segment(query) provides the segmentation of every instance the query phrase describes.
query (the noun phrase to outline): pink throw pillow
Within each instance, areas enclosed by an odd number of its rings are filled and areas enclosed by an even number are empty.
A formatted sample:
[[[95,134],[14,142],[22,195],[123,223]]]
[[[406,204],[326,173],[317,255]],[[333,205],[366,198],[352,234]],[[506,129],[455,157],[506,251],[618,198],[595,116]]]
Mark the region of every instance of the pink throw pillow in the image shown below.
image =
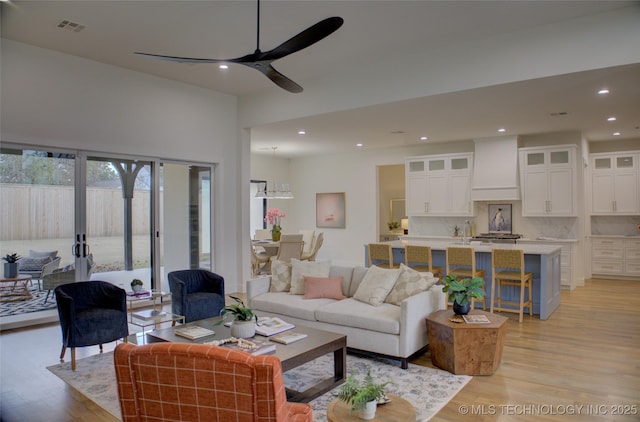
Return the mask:
[[[343,277],[324,277],[304,276],[304,299],[321,298],[327,298],[341,300],[345,298],[342,292],[342,287]]]

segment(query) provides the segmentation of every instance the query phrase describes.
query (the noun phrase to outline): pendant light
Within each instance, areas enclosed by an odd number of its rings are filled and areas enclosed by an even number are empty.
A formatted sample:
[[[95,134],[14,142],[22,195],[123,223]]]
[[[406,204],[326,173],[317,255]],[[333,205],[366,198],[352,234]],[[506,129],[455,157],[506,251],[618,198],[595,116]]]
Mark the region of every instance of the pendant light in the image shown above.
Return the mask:
[[[272,185],[271,189],[267,189],[267,183],[263,182],[259,184],[258,189],[255,196],[256,198],[271,199],[294,199],[289,183],[278,183],[274,181]],[[277,146],[273,146],[273,157],[275,157]]]

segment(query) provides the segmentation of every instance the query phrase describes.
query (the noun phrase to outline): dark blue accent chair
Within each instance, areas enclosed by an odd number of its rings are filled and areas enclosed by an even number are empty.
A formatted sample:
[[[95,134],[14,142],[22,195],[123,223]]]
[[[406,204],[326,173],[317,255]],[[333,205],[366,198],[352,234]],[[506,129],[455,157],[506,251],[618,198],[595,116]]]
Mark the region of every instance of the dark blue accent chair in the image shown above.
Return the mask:
[[[60,359],[64,358],[67,347],[71,348],[72,358],[72,370],[75,370],[75,348],[99,344],[101,353],[103,344],[127,337],[128,333],[126,294],[124,290],[110,283],[103,281],[84,281],[57,286],[54,291],[56,297],[62,335],[62,349]]]
[[[184,316],[186,323],[212,317],[219,316],[222,309],[225,305],[224,281],[223,277],[209,271],[201,269],[191,269],[169,272],[168,277],[170,289],[172,296],[172,313]]]

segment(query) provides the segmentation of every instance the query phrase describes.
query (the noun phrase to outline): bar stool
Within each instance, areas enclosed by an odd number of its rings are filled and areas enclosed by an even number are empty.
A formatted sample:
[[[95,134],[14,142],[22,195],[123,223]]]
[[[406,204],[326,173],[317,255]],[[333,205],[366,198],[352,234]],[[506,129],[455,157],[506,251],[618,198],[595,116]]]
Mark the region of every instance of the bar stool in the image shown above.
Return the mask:
[[[509,249],[492,249],[492,288],[490,312],[494,312],[494,304],[497,299],[497,311],[514,312],[519,313],[519,322],[523,323],[523,315],[524,307],[528,307],[530,316],[533,316],[532,303],[532,285],[533,273],[524,271],[524,254],[523,250]],[[520,298],[519,302],[511,301],[503,301],[501,298],[501,290],[503,286],[515,286],[520,288]],[[503,308],[503,304],[515,306],[519,306],[519,309]],[[524,300],[525,289],[528,289],[528,297],[527,301]],[[496,290],[495,283],[497,279],[498,285]]]
[[[375,265],[379,267],[386,268],[398,268],[399,265],[393,265],[393,259],[392,248],[390,244],[380,243],[372,243],[368,245],[368,252],[369,264],[370,266]]]
[[[405,245],[405,265],[419,272],[431,272],[436,277],[442,278],[443,268],[439,266],[433,267],[431,246],[415,245]]]
[[[484,279],[485,275],[485,269],[476,269],[475,249],[471,247],[446,247],[446,266],[447,274],[455,275],[457,279],[472,278],[480,277]],[[486,296],[482,299],[483,305],[483,310],[486,310]],[[471,306],[473,310],[475,307],[475,299],[471,299]]]

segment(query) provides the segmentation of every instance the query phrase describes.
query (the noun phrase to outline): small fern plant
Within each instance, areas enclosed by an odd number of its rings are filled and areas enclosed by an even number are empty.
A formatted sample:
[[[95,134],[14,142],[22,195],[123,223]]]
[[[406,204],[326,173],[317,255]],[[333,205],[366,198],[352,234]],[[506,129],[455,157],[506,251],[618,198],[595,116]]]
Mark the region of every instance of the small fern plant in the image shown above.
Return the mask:
[[[353,374],[349,375],[338,393],[338,398],[343,401],[352,406],[351,411],[359,410],[364,408],[366,403],[372,401],[377,401],[385,395],[385,388],[390,382],[375,383],[369,367],[365,376],[362,382],[357,379]]]

